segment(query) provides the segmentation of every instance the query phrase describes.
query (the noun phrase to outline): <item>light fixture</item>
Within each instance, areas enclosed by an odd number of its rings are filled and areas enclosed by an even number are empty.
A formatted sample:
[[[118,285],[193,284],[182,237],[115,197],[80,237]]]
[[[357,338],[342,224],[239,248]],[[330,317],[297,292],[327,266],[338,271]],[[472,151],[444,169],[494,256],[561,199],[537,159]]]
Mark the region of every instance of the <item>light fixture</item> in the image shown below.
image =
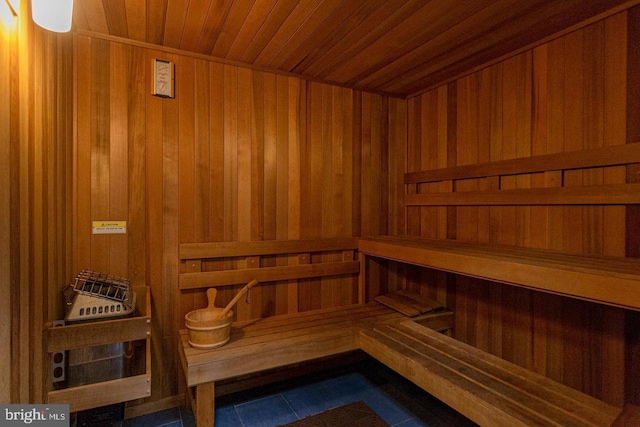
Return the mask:
[[[54,32],[67,32],[71,29],[73,8],[73,0],[32,0],[31,4],[32,8],[32,17],[35,23],[41,27]]]
[[[5,24],[9,27],[14,25],[15,18],[17,17],[17,13],[19,9],[16,5],[18,2],[18,0],[6,0],[2,1],[0,0],[0,27],[4,27]]]
[[[19,8],[19,0],[5,0],[11,12],[14,17],[17,17]]]

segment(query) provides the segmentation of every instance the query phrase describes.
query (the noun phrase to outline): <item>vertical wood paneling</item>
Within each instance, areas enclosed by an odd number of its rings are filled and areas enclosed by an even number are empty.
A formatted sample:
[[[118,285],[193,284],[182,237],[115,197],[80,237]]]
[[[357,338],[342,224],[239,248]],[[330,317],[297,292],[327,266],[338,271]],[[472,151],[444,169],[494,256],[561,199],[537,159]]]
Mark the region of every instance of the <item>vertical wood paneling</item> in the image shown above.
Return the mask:
[[[146,179],[145,194],[147,210],[146,215],[146,244],[149,248],[147,252],[145,277],[154,298],[152,302],[155,306],[154,319],[152,330],[152,341],[156,343],[162,343],[167,320],[164,310],[163,265],[163,250],[157,250],[163,247],[163,203],[164,183],[162,178],[163,164],[163,105],[164,101],[159,98],[151,98],[147,95],[146,104],[145,131],[146,147],[145,157],[146,169]],[[163,364],[162,360],[163,345],[153,345],[152,370],[166,369]],[[152,395],[163,395],[162,382],[155,378],[152,382]],[[153,58],[160,57],[159,52],[148,51],[144,58],[145,63],[150,65]],[[149,86],[145,84],[146,91]]]
[[[518,125],[520,121],[527,118],[519,118],[517,109],[519,100],[518,85],[518,56],[504,61],[502,69],[502,109],[503,115],[502,130],[501,153],[496,153],[497,156],[504,160],[517,158]],[[512,206],[500,207],[501,217],[498,242],[505,245],[515,245],[518,229],[516,221],[517,214],[516,213],[517,208]],[[501,189],[515,189],[517,185],[515,176],[501,177]]]
[[[45,382],[49,367],[43,355],[43,328],[46,322],[61,317],[60,290],[70,281],[73,237],[71,217],[73,198],[70,184],[73,168],[72,130],[73,114],[73,40],[71,35],[59,35],[43,31],[32,23],[26,2],[22,2],[18,17],[7,22],[0,18],[0,66],[4,73],[0,81],[0,93],[5,101],[0,107],[0,138],[2,142],[0,150],[0,175],[2,207],[0,211],[0,224],[2,264],[1,290],[3,295],[0,335],[3,344],[0,400],[4,403],[41,403],[48,386]]]
[[[390,135],[389,148],[390,154],[389,159],[390,179],[389,198],[390,202],[389,215],[389,234],[394,235],[402,234],[406,227],[406,211],[402,202],[402,197],[405,187],[403,183],[404,173],[407,167],[407,128],[408,112],[407,103],[400,100],[390,99]]]
[[[90,90],[90,135],[89,146],[91,154],[90,161],[91,168],[90,181],[91,185],[90,210],[92,220],[109,220],[110,186],[110,113],[110,51],[108,42],[96,39],[91,42],[90,63],[91,83]],[[91,266],[97,271],[110,271],[109,250],[111,240],[109,235],[91,235],[91,246],[95,248],[91,253]],[[87,224],[79,224],[79,226],[90,231],[91,223]]]
[[[515,154],[515,158],[530,157],[532,154],[532,141],[531,139],[532,129],[532,53],[533,52],[529,51],[517,56],[517,102],[516,107],[517,115]],[[519,246],[531,246],[531,230],[529,226],[531,219],[531,207],[523,206],[516,208],[516,244]],[[516,188],[531,188],[531,175],[525,174],[516,178]]]
[[[546,71],[548,66],[548,44],[534,49],[532,53],[532,94],[531,155],[547,154],[548,145],[548,104],[547,100],[548,84],[548,75]],[[543,248],[547,246],[547,233],[539,233],[538,230],[548,230],[548,224],[549,208],[545,206],[532,206],[531,211],[531,221],[529,226],[530,242],[530,247]],[[532,174],[531,181],[532,187],[541,188],[546,186],[546,174],[542,173]],[[534,357],[534,363],[542,359]]]
[[[491,125],[492,121],[491,110],[491,97],[492,91],[491,68],[480,71],[478,78],[478,125],[477,129],[478,137],[478,162],[486,162],[490,161],[491,153]],[[491,229],[491,207],[478,207],[478,226],[477,241],[486,243],[490,241]],[[498,179],[485,179],[479,181],[479,189],[495,189],[498,183]]]
[[[306,91],[303,84],[297,79],[288,79],[288,96],[286,100],[288,107],[286,115],[288,125],[286,134],[288,138],[284,141],[288,155],[285,167],[287,171],[288,183],[283,189],[287,196],[286,212],[287,222],[286,234],[292,239],[300,239],[301,227],[301,142],[305,134],[304,120],[302,120],[305,114],[303,106],[307,103],[301,102]],[[295,281],[287,285],[286,313],[296,313],[299,309],[299,286]],[[289,263],[294,264],[298,262],[298,257],[293,255],[288,258]],[[279,139],[283,138],[284,134],[279,134]]]
[[[181,98],[177,97],[177,102],[168,102],[163,99],[162,112],[162,147],[163,153],[162,176],[158,177],[163,183],[162,213],[163,217],[162,244],[162,262],[161,299],[154,299],[157,303],[156,308],[162,322],[160,329],[162,335],[159,343],[163,353],[157,355],[156,360],[160,375],[155,376],[156,385],[160,387],[161,393],[156,394],[160,396],[166,395],[168,389],[173,391],[177,389],[177,377],[175,373],[178,368],[178,356],[175,352],[167,351],[174,346],[179,324],[183,319],[175,308],[179,305],[180,298],[175,292],[178,275],[178,251],[180,226],[179,221],[179,211],[180,189],[179,170],[180,164],[179,157],[181,113]],[[175,62],[178,56],[167,56],[168,60]]]
[[[128,220],[129,190],[129,155],[128,133],[129,126],[128,119],[129,113],[127,92],[129,85],[128,80],[110,73],[109,78],[110,95],[109,100],[109,165],[109,211],[107,215],[109,219]],[[109,264],[108,271],[115,275],[122,277],[128,277],[129,256],[128,251],[128,240],[126,235],[120,235],[110,239],[109,252]],[[130,54],[130,46],[119,44],[110,49],[109,63],[114,69],[123,70],[128,69]]]
[[[421,164],[417,162],[421,157],[421,133],[423,120],[421,114],[424,96],[411,99],[408,102],[408,117],[407,124],[408,128],[407,135],[408,140],[407,153],[406,171],[411,172],[421,170]],[[399,234],[405,233],[409,235],[419,235],[421,230],[420,225],[421,219],[420,208],[413,206],[405,207],[407,217],[405,229],[400,231]],[[418,191],[415,185],[408,185],[405,191],[410,194]]]
[[[628,83],[625,106],[627,106],[625,127],[627,142],[640,139],[640,85],[634,83],[640,70],[640,19],[640,7],[635,7],[629,11],[626,29],[628,33],[626,37],[627,47],[626,79]],[[625,378],[640,378],[640,313],[634,312],[626,314],[626,346],[625,359],[627,363],[625,367]],[[626,206],[625,211],[625,256],[640,257],[640,252],[640,207],[636,206]],[[625,381],[626,400],[640,405],[640,389],[631,381]],[[636,164],[627,166],[626,175],[627,182],[640,182],[640,165]]]
[[[421,134],[420,138],[423,142],[424,148],[420,150],[420,169],[426,169],[433,166],[428,164],[437,161],[438,157],[433,154],[438,145],[438,127],[437,123],[438,119],[437,110],[438,106],[437,101],[433,101],[437,98],[437,91],[431,91],[422,98],[421,113],[424,120],[420,130]],[[437,208],[421,207],[419,216],[421,224],[420,227],[422,236],[427,237],[437,237]],[[439,184],[423,184],[429,188]]]
[[[215,241],[223,241],[225,225],[225,204],[220,201],[225,200],[225,176],[226,170],[223,166],[225,159],[225,148],[224,137],[225,133],[224,108],[226,100],[224,96],[225,81],[224,76],[224,65],[217,63],[209,63],[209,70],[210,93],[209,100],[209,118],[210,122],[209,135],[210,146],[209,144],[210,156],[208,174],[208,180],[210,188],[210,219],[209,228],[205,234],[206,240]]]
[[[208,241],[209,232],[212,227],[212,210],[210,172],[212,168],[211,162],[212,142],[210,131],[211,125],[210,102],[211,96],[210,83],[209,62],[204,60],[196,60],[193,80],[194,86],[194,173],[195,177],[194,188],[194,242],[201,242]]]
[[[560,38],[548,44],[547,86],[548,90],[546,94],[548,116],[548,141],[547,152],[551,154],[564,151],[565,136],[564,131],[564,109],[565,101],[564,84],[566,63],[564,54],[565,48],[565,38]],[[549,208],[549,219],[547,233],[548,248],[554,250],[563,250],[564,223],[563,206],[553,206]],[[545,185],[552,187],[558,187],[562,185],[563,178],[561,172],[545,173]]]
[[[188,241],[195,241],[195,224],[200,213],[195,211],[196,200],[195,193],[196,182],[195,151],[195,117],[194,108],[195,90],[194,86],[195,68],[194,59],[188,58],[181,62],[180,76],[186,76],[177,80],[175,89],[179,96],[177,97],[179,117],[177,122],[179,127],[178,139],[179,173],[179,217],[185,219],[179,223],[180,228],[178,231],[180,236]],[[172,105],[177,102],[166,103]]]
[[[80,250],[91,246],[91,231],[89,225],[91,221],[91,197],[79,197],[91,193],[91,148],[88,142],[91,141],[91,120],[77,120],[76,129],[77,136],[76,149],[76,180],[75,186],[76,194],[76,211],[75,220],[76,248],[74,270],[80,271],[91,266],[91,251]],[[76,44],[76,79],[77,93],[91,94],[91,68],[77,66],[81,64],[87,64],[91,59],[91,39],[85,38],[78,38]],[[77,114],[91,110],[91,96],[76,96]]]
[[[584,88],[584,105],[583,114],[585,118],[584,129],[584,148],[595,148],[604,146],[604,23],[601,21],[584,29],[585,49]],[[584,250],[590,253],[603,253],[602,231],[603,227],[603,216],[604,208],[600,206],[592,206],[583,208],[584,221],[589,224],[583,231],[583,240]],[[584,185],[603,185],[603,168],[594,168],[583,172]]]
[[[478,100],[478,74],[473,74],[458,81],[457,86],[457,114],[456,118],[457,128],[457,155],[456,164],[460,166],[478,163],[479,150],[478,139],[478,111],[479,107]],[[462,241],[471,242],[477,241],[478,235],[478,207],[460,207],[457,212],[456,223],[457,238]],[[478,190],[479,180],[472,180],[458,181],[455,185],[457,191],[471,191]]]
[[[565,93],[564,114],[564,130],[565,138],[564,151],[571,151],[583,149],[584,139],[584,119],[583,115],[584,91],[584,58],[583,54],[584,44],[584,31],[578,31],[565,36],[565,70],[564,89]],[[563,207],[564,214],[563,241],[563,250],[576,253],[581,253],[583,249],[582,239],[584,226],[583,222],[582,207],[576,206]],[[583,186],[583,174],[581,170],[564,172],[563,182],[567,186]]]
[[[0,241],[0,292],[6,296],[0,303],[0,324],[5,326],[0,329],[0,343],[12,344],[12,330],[11,326],[15,321],[16,291],[13,279],[13,263],[12,250],[15,239],[12,231],[12,212],[16,203],[7,203],[7,201],[13,202],[17,194],[12,178],[16,170],[12,166],[16,159],[11,155],[16,142],[12,135],[17,134],[17,129],[13,129],[12,121],[15,125],[15,120],[12,116],[16,114],[12,109],[17,109],[16,89],[17,73],[12,72],[12,58],[17,55],[16,43],[18,32],[17,22],[6,22],[0,17],[0,69],[9,71],[0,74],[0,95],[10,102],[5,102],[0,105],[0,138],[3,142],[0,146],[0,197],[4,202],[0,208],[0,233],[4,236]],[[13,374],[13,346],[4,344],[0,350],[0,402],[11,402],[14,382],[17,374]]]
[[[147,163],[146,159],[148,143],[146,139],[147,128],[146,123],[147,113],[146,92],[149,86],[147,78],[150,70],[150,65],[148,59],[143,51],[131,48],[129,52],[126,65],[128,72],[128,91],[127,102],[128,126],[127,130],[128,144],[128,200],[127,204],[128,244],[128,264],[126,276],[135,284],[147,283],[146,276],[150,248],[147,244],[149,230],[147,220]]]
[[[263,72],[86,36],[77,36],[78,174],[84,181],[77,181],[78,258],[89,268],[132,274],[151,286],[154,306],[153,326],[153,400],[175,395],[179,390],[175,347],[185,312],[205,305],[205,291],[178,291],[177,276],[181,268],[177,254],[179,242],[238,241],[352,236],[360,233],[379,234],[387,231],[390,141],[402,148],[406,131],[402,100],[389,101],[385,97]],[[273,284],[265,283],[252,290],[248,302],[243,298],[235,308],[235,318],[243,320],[270,315],[356,303],[357,280],[350,277]],[[151,64],[154,57],[175,62],[176,77],[175,100],[150,96]],[[127,236],[91,236],[90,221],[98,219],[130,221]],[[205,269],[217,269],[225,265],[248,266],[252,260],[223,260],[204,264]],[[241,287],[235,286],[220,291],[215,305],[224,306]],[[298,257],[284,258],[276,257],[259,260],[262,266],[302,262]],[[340,259],[343,254],[331,254],[326,259]],[[388,112],[393,105],[399,112],[397,116]]]
[[[625,18],[625,14],[618,14],[605,21],[604,38],[604,116],[603,120],[604,136],[604,144],[608,145],[619,140],[625,140],[626,126],[626,115],[627,108],[626,95],[628,88],[626,69],[628,59],[627,50]],[[617,256],[624,256],[625,228],[625,208],[621,206],[604,208],[603,234],[610,237],[603,241],[603,252],[608,255]],[[625,167],[604,168],[604,183],[624,183],[626,179]]]

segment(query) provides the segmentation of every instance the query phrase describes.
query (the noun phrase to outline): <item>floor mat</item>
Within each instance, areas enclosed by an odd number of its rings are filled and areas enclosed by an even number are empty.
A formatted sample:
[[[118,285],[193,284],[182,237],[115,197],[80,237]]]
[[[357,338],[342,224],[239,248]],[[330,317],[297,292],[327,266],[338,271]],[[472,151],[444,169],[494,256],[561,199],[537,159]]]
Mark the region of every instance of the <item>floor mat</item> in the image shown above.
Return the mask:
[[[297,421],[280,426],[281,427],[377,427],[388,427],[390,426],[362,401],[358,401],[352,403],[316,414]]]

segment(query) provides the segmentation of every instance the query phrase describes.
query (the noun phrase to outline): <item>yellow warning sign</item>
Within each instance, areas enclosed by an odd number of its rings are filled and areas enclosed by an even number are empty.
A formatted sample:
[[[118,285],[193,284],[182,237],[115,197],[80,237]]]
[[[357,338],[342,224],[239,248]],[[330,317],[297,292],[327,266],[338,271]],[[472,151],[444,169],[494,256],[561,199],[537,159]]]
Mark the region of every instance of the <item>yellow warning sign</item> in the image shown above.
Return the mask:
[[[126,234],[126,221],[92,221],[92,230],[93,234]]]

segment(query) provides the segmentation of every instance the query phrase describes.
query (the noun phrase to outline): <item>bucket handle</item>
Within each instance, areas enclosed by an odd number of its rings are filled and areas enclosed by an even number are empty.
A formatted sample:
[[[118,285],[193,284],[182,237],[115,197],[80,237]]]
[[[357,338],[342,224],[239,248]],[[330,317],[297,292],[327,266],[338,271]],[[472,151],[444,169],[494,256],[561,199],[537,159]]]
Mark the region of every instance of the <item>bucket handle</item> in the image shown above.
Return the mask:
[[[226,314],[238,301],[246,292],[254,286],[259,283],[258,280],[254,279],[244,286],[238,294],[232,299],[219,316],[219,318],[223,318],[227,315]]]

